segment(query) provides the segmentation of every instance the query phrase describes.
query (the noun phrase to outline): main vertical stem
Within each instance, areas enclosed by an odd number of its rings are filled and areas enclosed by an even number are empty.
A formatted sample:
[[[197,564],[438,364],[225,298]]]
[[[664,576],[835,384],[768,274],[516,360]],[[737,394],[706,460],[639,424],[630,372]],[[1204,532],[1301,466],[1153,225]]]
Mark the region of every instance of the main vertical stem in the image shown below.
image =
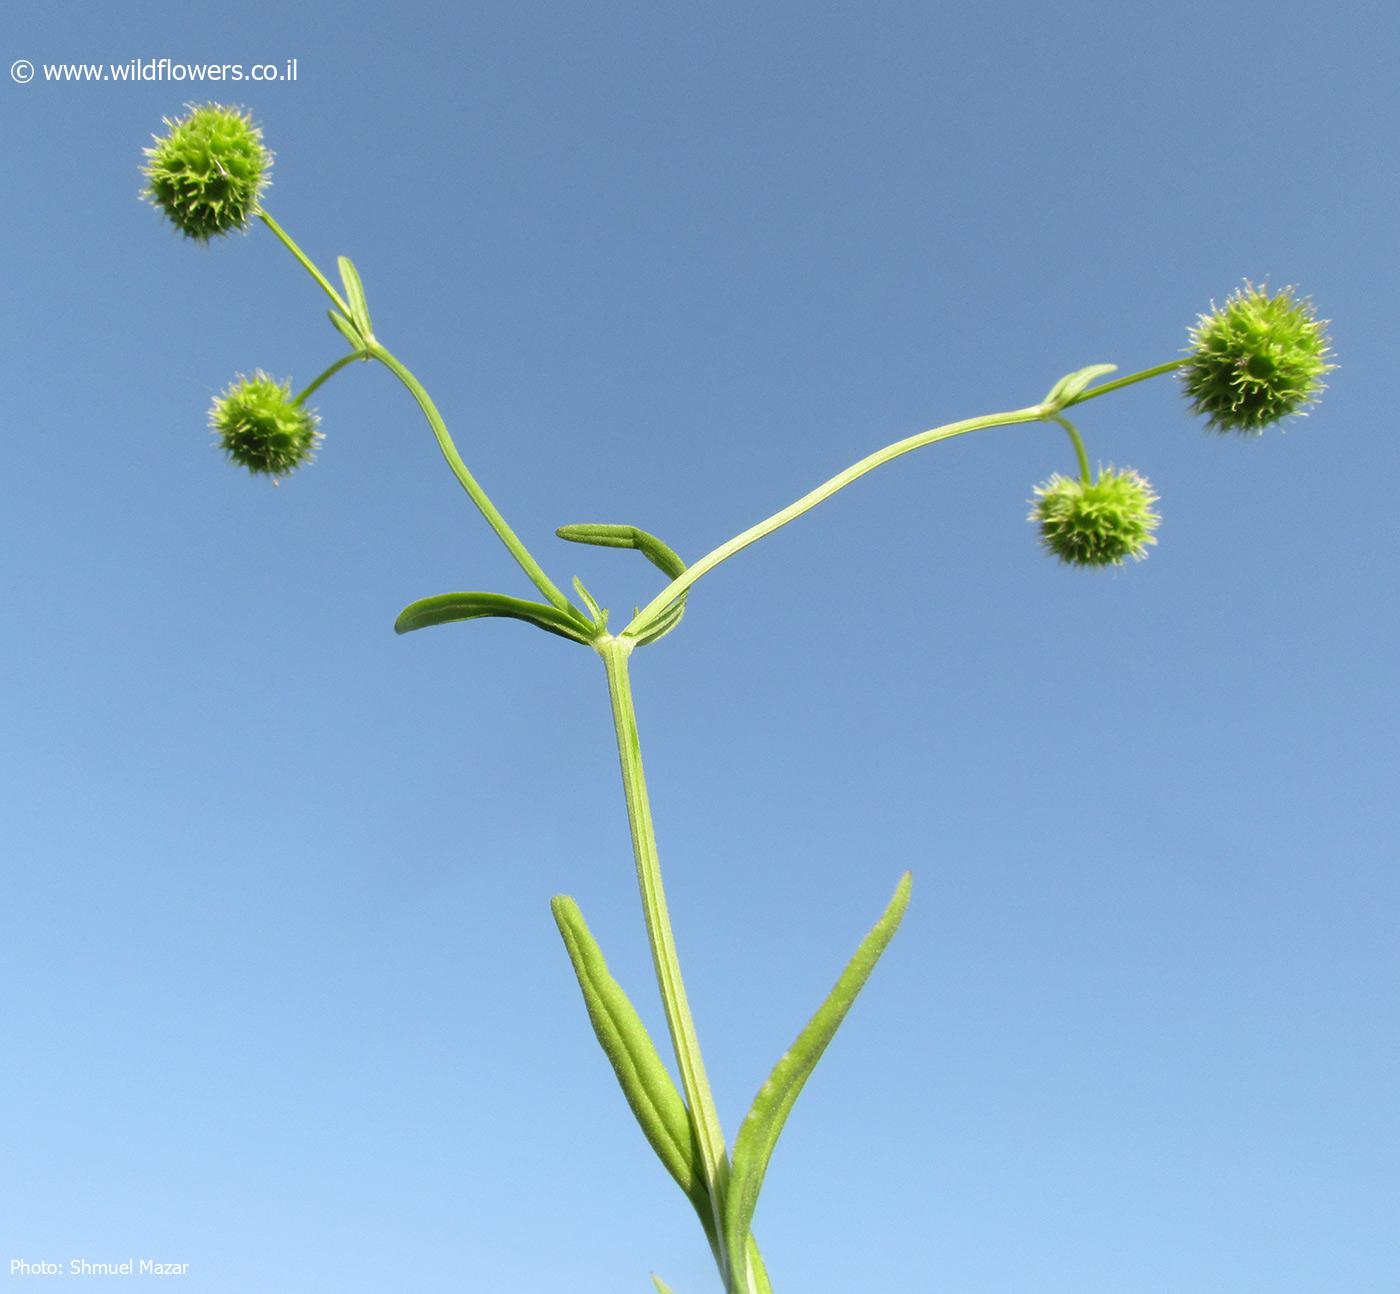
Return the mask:
[[[610,636],[595,643],[606,668],[632,843],[649,941],[667,1021],[680,1072],[683,1090],[699,1149],[718,1236],[723,1237],[723,1210],[729,1170],[727,1150],[704,1065],[684,986],[667,907],[642,761],[628,666],[632,642]],[[722,1239],[717,1256],[727,1291],[735,1290]]]

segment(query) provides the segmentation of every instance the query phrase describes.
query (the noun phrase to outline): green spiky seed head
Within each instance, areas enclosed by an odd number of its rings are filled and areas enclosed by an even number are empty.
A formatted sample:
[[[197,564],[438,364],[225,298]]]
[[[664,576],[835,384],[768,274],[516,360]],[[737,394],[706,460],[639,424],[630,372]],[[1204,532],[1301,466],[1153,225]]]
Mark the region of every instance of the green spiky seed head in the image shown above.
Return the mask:
[[[290,383],[279,383],[260,371],[249,377],[241,376],[214,401],[210,413],[210,424],[228,458],[251,472],[280,478],[312,460],[321,436],[317,430],[318,416],[292,398]]]
[[[271,155],[262,144],[262,133],[244,110],[210,103],[202,106],[190,105],[188,115],[173,121],[166,117],[167,135],[155,138],[154,146],[145,149],[147,187],[143,194],[185,235],[205,243],[210,237],[246,227],[258,209],[260,197],[267,186]]]
[[[1153,534],[1161,519],[1150,507],[1157,499],[1146,479],[1130,468],[1120,472],[1111,467],[1101,470],[1092,483],[1056,475],[1036,488],[1029,519],[1038,523],[1043,547],[1068,565],[1098,567],[1122,564],[1127,556],[1139,561],[1147,556],[1147,547],[1157,542]]]
[[[1192,400],[1192,411],[1207,416],[1209,427],[1256,436],[1268,425],[1288,415],[1304,412],[1324,391],[1323,376],[1333,368],[1325,321],[1318,319],[1309,299],[1297,297],[1290,286],[1274,294],[1247,282],[1220,307],[1213,306],[1190,330],[1191,354],[1182,371],[1185,395]]]

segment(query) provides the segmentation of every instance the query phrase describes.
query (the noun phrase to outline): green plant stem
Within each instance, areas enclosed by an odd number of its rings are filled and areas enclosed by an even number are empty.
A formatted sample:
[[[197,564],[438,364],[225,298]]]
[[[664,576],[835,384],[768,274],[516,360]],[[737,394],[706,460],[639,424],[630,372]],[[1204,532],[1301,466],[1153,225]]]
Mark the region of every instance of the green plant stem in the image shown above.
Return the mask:
[[[294,403],[302,404],[317,390],[331,378],[348,365],[357,360],[366,360],[371,357],[367,351],[361,350],[348,353],[329,366],[301,392],[294,397]]]
[[[737,535],[690,565],[642,609],[621,632],[629,638],[639,638],[652,626],[669,605],[706,573],[746,547],[790,522],[863,476],[888,462],[929,444],[986,428],[1039,421],[1046,415],[1042,406],[1036,405],[1009,412],[986,415],[953,423],[917,434],[883,448],[855,463],[785,508]]]
[[[368,354],[389,369],[412,394],[422,410],[435,436],[444,458],[461,485],[501,541],[537,588],[553,606],[591,628],[591,623],[556,587],[483,490],[460,456],[442,418],[430,396],[418,380],[398,359],[376,341],[369,347]]]
[[[449,466],[479,511],[534,585],[552,605],[591,629],[593,625],[552,582],[476,480],[460,456],[441,416],[426,390],[406,366],[373,338],[365,338],[367,348],[352,353],[327,369],[296,400],[303,400],[344,366],[356,358],[374,358],[386,366],[412,394],[422,410]],[[315,280],[338,309],[348,318],[352,317],[351,309],[314,263],[266,210],[259,210],[259,217]]]
[[[1190,357],[1184,357],[1090,388],[1067,401],[1062,407],[1068,408],[1094,398],[1161,375],[1176,370],[1190,362]]]
[[[926,445],[984,429],[1044,420],[1061,412],[1058,408],[1036,405],[1014,411],[985,415],[944,425],[898,441],[862,459],[785,508],[739,534],[690,565],[635,615],[620,635],[633,639],[641,638],[671,604],[705,574],[736,553],[793,520],[876,468]],[[1171,361],[1084,391],[1060,407],[1067,408],[1112,391],[1170,372],[1189,362],[1189,357]],[[1082,470],[1087,473],[1087,461],[1076,435]]]
[[[351,312],[347,304],[318,268],[285,231],[265,209],[259,209],[258,216],[263,222],[277,237],[319,285],[342,314],[349,317]]]
[[[715,1232],[721,1238],[716,1256],[728,1292],[748,1294],[747,1290],[733,1288],[723,1241],[724,1198],[729,1174],[728,1154],[705,1069],[681,973],[667,907],[643,767],[628,665],[633,643],[610,635],[594,643],[606,669],[631,837],[648,937],[668,1026],[678,1064],[683,1091],[701,1156],[701,1165],[714,1214]]]
[[[1075,449],[1079,464],[1082,482],[1087,485],[1092,484],[1092,476],[1084,444],[1080,435],[1077,430],[1071,422],[1058,413],[1050,414],[1051,419],[1063,427],[1068,434]]]

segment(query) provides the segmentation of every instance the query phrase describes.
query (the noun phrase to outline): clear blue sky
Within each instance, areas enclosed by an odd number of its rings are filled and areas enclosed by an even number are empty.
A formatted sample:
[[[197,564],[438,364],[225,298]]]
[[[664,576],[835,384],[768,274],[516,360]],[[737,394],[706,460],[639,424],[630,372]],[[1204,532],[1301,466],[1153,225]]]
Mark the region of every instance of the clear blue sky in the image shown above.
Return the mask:
[[[278,160],[267,205],[321,263],[356,257],[381,336],[426,380],[487,489],[560,581],[577,572],[614,609],[647,600],[658,581],[637,557],[558,544],[553,527],[586,519],[642,524],[692,559],[879,445],[952,418],[1031,403],[1064,371],[1099,360],[1136,370],[1178,355],[1195,315],[1246,278],[1301,285],[1331,320],[1340,367],[1315,414],[1251,443],[1207,435],[1167,379],[1086,406],[1081,423],[1092,459],[1140,469],[1161,493],[1160,544],[1146,564],[1104,575],[1059,569],[1023,519],[1033,485],[1074,462],[1057,428],[997,430],[905,458],[705,579],[679,632],[635,660],[638,706],[679,944],[728,1132],[908,866],[917,878],[909,919],[792,1115],[755,1220],[779,1294],[895,1289],[953,1294],[1393,1294],[1400,1286],[1396,617],[1397,98],[1397,12],[1382,3],[996,4],[252,4],[9,3],[0,19],[5,63],[298,62],[298,81],[219,92],[254,111]],[[254,367],[304,383],[340,351],[315,288],[264,230],[198,249],[138,201],[140,147],[199,90],[171,82],[64,84],[4,80],[4,412],[0,768],[0,986],[6,1042],[0,1105],[0,1259],[188,1262],[187,1294],[640,1293],[655,1268],[682,1294],[716,1288],[700,1230],[636,1130],[589,1030],[546,901],[572,893],[649,1023],[662,1030],[637,903],[601,666],[587,651],[506,621],[394,637],[393,617],[411,599],[457,588],[529,593],[447,473],[414,407],[384,370],[354,367],[321,392],[321,460],[277,489],[224,466],[204,427],[209,396]]]

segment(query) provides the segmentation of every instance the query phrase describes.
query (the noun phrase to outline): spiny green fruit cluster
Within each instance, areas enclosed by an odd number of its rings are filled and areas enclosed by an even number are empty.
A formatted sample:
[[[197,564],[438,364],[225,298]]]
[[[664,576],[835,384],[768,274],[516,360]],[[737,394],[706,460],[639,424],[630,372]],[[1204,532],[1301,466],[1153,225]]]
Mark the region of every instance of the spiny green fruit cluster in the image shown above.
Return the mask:
[[[210,424],[228,458],[253,473],[279,478],[310,462],[321,438],[316,414],[293,399],[289,383],[280,383],[260,371],[250,376],[241,376],[214,401],[210,413]]]
[[[262,133],[244,110],[210,104],[191,107],[187,115],[174,121],[164,119],[169,132],[144,151],[148,160],[144,170],[148,185],[144,195],[184,234],[203,243],[212,236],[246,228],[257,210],[261,194],[267,186],[271,155],[262,144]]]
[[[1287,415],[1304,412],[1324,390],[1323,376],[1333,369],[1329,339],[1310,302],[1288,286],[1274,294],[1247,281],[1219,307],[1215,306],[1189,330],[1190,351],[1180,365],[1185,394],[1214,429],[1253,435]],[[199,241],[246,226],[258,210],[271,162],[259,129],[245,110],[211,103],[188,106],[187,116],[165,122],[169,132],[145,150],[146,197],[187,236]],[[1092,481],[1055,475],[1036,489],[1030,519],[1038,525],[1043,546],[1065,563],[1078,566],[1108,566],[1145,558],[1160,519],[1151,507],[1157,500],[1147,480],[1134,470],[1109,468]],[[320,438],[316,415],[292,397],[290,387],[260,373],[239,379],[213,403],[210,422],[228,458],[256,474],[283,476],[311,460]],[[1092,375],[1112,368],[1102,364],[1069,376],[1080,379],[1076,394]]]
[[[1330,352],[1324,321],[1318,319],[1309,299],[1295,297],[1293,288],[1286,287],[1274,294],[1247,282],[1221,306],[1202,316],[1190,332],[1192,352],[1182,372],[1186,395],[1192,400],[1193,412],[1205,415],[1214,429],[1253,435],[1284,416],[1303,412],[1324,390],[1323,376],[1335,366],[1327,362]]]
[[[1161,519],[1150,507],[1158,499],[1147,480],[1131,468],[1118,471],[1111,467],[1101,470],[1093,482],[1055,475],[1036,489],[1030,519],[1038,523],[1043,546],[1065,564],[1098,567],[1122,564],[1127,556],[1139,560],[1147,556],[1147,547],[1156,542],[1153,532]]]

